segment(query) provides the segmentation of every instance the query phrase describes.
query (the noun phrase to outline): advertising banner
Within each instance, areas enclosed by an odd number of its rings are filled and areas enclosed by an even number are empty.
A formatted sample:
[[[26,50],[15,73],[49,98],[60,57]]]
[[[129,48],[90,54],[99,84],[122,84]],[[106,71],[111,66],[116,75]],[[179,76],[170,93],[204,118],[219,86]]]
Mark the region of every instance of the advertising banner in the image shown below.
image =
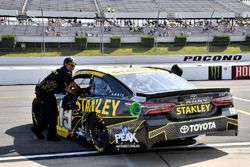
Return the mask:
[[[239,66],[233,66],[232,69],[232,79],[250,79],[250,65],[243,65]]]
[[[209,66],[209,80],[221,80],[222,78],[222,66]]]

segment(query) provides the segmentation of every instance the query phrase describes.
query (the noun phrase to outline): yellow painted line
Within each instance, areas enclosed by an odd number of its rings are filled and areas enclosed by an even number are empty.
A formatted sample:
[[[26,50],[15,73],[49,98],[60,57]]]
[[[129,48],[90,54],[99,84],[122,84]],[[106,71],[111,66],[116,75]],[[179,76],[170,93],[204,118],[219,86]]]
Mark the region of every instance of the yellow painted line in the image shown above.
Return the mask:
[[[230,118],[226,117],[227,119],[235,121],[238,121],[238,119]]]
[[[35,96],[0,96],[0,99],[17,99],[30,98],[35,98]]]
[[[245,114],[250,116],[250,112],[245,111],[237,109],[236,110],[240,113]]]

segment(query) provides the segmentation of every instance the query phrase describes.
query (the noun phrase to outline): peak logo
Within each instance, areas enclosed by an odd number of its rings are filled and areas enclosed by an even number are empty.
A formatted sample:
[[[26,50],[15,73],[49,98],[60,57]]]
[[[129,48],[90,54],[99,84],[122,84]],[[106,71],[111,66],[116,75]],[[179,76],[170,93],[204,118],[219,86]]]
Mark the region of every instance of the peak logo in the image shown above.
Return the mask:
[[[117,134],[115,134],[115,138],[116,144],[120,143],[121,142],[127,142],[129,141],[130,143],[134,142],[138,143],[138,141],[135,136],[136,134],[137,133],[133,133],[129,132],[129,131],[128,127],[124,126],[122,129],[121,133]]]

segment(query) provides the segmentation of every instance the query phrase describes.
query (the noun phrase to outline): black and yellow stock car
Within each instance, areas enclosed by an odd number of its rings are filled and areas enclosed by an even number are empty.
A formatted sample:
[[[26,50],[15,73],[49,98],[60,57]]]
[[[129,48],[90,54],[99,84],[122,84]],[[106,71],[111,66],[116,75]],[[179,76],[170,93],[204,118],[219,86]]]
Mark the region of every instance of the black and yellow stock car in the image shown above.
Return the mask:
[[[198,89],[186,80],[166,70],[154,68],[104,68],[100,70],[93,70],[87,69],[77,71],[73,78],[81,87],[81,91],[78,92],[78,96],[72,95],[67,95],[63,97],[58,97],[59,112],[57,129],[60,136],[66,137],[70,137],[87,141],[91,141],[97,150],[102,152],[112,147],[118,150],[127,149],[149,149],[155,144],[162,141],[184,138],[190,138],[204,134],[211,135],[215,135],[236,136],[238,132],[238,116],[233,106],[232,96],[229,88]]]

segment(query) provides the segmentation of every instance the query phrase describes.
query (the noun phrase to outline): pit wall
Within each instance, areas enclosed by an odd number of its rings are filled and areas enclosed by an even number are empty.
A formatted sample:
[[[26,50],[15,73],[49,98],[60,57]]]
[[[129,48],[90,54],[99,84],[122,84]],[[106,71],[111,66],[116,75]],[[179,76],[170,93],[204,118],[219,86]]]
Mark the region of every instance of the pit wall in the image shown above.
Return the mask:
[[[77,66],[74,72],[81,69],[90,68],[101,68],[122,66],[126,67],[131,66],[150,66],[159,67],[167,69],[171,69],[173,64],[177,64],[183,69],[183,73],[182,77],[188,80],[229,80],[246,79],[250,79],[250,61],[243,61],[243,59],[246,60],[247,55],[241,55],[241,60],[233,60],[233,58],[239,59],[240,55],[231,55],[232,57],[232,61],[225,62],[225,61],[219,61],[219,55],[214,55],[209,57],[196,55],[197,56],[157,56],[141,57],[137,56],[133,57],[129,56],[117,57],[99,57],[76,57]],[[40,58],[26,57],[19,58],[13,57],[0,57],[0,85],[7,85],[30,84],[36,84],[40,81],[52,71],[56,69],[61,67],[64,57],[51,57],[53,58],[45,57]],[[214,57],[217,57],[215,62]],[[223,59],[223,54],[222,56],[221,60]],[[198,60],[202,60],[198,62]]]

